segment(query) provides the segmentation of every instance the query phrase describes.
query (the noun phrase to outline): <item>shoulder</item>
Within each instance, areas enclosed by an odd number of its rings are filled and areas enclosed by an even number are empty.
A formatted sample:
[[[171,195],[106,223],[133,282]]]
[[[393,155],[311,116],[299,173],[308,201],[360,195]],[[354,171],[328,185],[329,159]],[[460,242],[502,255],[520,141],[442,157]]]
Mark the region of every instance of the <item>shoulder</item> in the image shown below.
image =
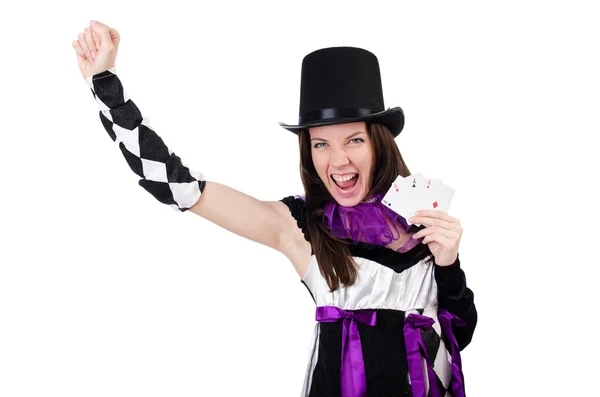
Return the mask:
[[[296,196],[288,196],[278,201],[283,203],[294,219],[295,219],[297,227],[301,229],[303,234],[306,241],[310,241],[309,237],[308,228],[308,211],[306,203],[302,197],[303,196],[294,195]]]
[[[290,223],[293,224],[294,231],[284,236],[282,240],[281,247],[282,252],[289,258],[301,278],[306,274],[311,262],[311,258],[314,253],[311,245],[308,230],[308,213],[305,201],[299,196],[288,196],[276,202],[279,211],[285,211]]]

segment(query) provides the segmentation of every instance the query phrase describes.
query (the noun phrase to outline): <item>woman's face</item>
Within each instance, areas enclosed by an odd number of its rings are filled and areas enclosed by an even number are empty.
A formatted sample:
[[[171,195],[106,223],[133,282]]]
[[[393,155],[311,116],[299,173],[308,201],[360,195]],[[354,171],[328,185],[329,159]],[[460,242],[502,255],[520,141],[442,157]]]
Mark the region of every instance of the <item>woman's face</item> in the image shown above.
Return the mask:
[[[311,152],[314,166],[319,176],[335,200],[342,206],[354,206],[364,199],[370,188],[370,177],[373,160],[372,144],[367,132],[365,122],[355,122],[342,124],[309,128],[311,144]]]

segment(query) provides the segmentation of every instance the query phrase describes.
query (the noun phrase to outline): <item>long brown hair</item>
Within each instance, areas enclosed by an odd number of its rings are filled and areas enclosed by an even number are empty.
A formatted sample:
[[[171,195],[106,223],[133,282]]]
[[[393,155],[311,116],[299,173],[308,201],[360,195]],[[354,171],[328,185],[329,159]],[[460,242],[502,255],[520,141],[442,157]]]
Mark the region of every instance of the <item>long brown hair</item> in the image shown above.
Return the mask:
[[[348,242],[333,235],[322,221],[325,203],[334,200],[316,171],[313,164],[309,131],[306,129],[299,132],[300,158],[300,173],[306,196],[308,214],[307,218],[310,243],[317,260],[321,272],[332,292],[342,284],[346,286],[352,286],[357,280],[357,266],[350,254]],[[373,156],[373,161],[370,178],[371,184],[367,198],[387,191],[398,175],[405,177],[411,174],[403,159],[394,138],[387,127],[381,124],[366,122],[367,132],[372,144]]]

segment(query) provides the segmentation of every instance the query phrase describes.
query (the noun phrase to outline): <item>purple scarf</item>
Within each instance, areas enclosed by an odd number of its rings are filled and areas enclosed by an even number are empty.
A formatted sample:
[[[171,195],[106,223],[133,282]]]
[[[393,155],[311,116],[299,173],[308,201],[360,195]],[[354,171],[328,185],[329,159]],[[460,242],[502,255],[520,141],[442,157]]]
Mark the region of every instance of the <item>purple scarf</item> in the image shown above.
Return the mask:
[[[335,201],[326,203],[324,208],[323,221],[324,225],[327,226],[336,237],[353,240],[355,244],[360,241],[386,246],[399,237],[400,233],[398,229],[398,224],[400,224],[405,233],[411,228],[403,217],[396,213],[385,205],[381,201],[385,194],[379,194],[370,199],[359,203],[352,207],[341,206]],[[403,252],[413,247],[419,243],[421,239],[417,240],[409,238],[405,244],[397,250]],[[305,201],[305,195],[297,196]],[[391,228],[386,218],[393,224]]]

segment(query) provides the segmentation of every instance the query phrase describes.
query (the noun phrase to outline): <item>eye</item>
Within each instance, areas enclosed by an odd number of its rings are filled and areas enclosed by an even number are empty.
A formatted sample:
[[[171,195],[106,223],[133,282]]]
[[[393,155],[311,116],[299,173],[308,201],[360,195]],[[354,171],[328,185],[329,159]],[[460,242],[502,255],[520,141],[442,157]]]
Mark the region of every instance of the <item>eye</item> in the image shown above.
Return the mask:
[[[319,142],[317,143],[312,147],[316,148],[320,148],[321,146],[318,145],[325,145],[325,143],[323,142]]]
[[[350,140],[352,141],[350,142],[357,141],[363,142],[365,141],[361,138],[355,138]]]

